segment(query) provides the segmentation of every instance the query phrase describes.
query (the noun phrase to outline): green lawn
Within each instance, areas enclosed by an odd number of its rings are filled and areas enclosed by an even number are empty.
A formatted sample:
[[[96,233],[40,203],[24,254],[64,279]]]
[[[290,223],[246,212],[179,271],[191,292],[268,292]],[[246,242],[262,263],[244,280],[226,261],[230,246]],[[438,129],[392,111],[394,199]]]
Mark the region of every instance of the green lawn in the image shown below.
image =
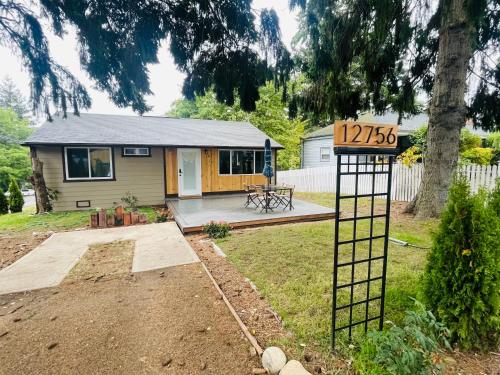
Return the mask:
[[[327,353],[330,347],[334,226],[332,220],[323,222],[294,224],[267,227],[235,233],[217,242],[241,272],[252,280],[277,312],[282,316],[285,326],[293,332],[297,340],[284,344],[294,346],[304,343]],[[400,321],[405,310],[413,305],[411,298],[417,295],[419,279],[425,264],[426,250],[409,247],[401,247],[391,243],[389,247],[388,274],[386,293],[386,320]],[[431,242],[430,229],[436,222],[417,222],[405,216],[392,220],[390,236],[409,241],[418,246],[429,247]],[[297,194],[297,198],[329,206],[334,206],[334,194]],[[367,244],[359,243],[356,248],[356,260],[366,258],[368,254]],[[366,284],[354,288],[354,301],[366,299]],[[351,272],[350,266],[343,268],[339,275],[339,283],[350,282]],[[368,235],[369,231],[369,220],[358,223],[357,230],[358,236]],[[340,249],[340,258],[345,261],[352,261],[352,246]],[[372,262],[370,273],[373,278],[380,274],[382,261]],[[355,276],[364,276],[368,274],[367,264],[355,266]],[[365,313],[364,304],[353,310],[353,319],[363,318]],[[344,225],[340,229],[340,237],[352,235],[352,225]],[[380,282],[373,284],[369,295],[373,298],[381,287]],[[382,240],[373,247],[373,257],[382,252]],[[348,301],[348,294],[338,294],[342,304]],[[370,201],[359,202],[359,207],[369,209]],[[380,200],[376,205],[378,210],[385,203]],[[375,230],[382,230],[382,225],[375,225]],[[351,202],[347,202],[344,210],[348,211],[347,207]]]
[[[87,226],[90,220],[90,211],[78,211],[56,212],[39,215],[34,214],[34,208],[20,213],[0,215],[0,234],[21,234],[30,231],[59,231],[85,227]],[[139,211],[148,215],[148,221],[153,222],[155,217],[154,210],[150,207],[140,207]]]

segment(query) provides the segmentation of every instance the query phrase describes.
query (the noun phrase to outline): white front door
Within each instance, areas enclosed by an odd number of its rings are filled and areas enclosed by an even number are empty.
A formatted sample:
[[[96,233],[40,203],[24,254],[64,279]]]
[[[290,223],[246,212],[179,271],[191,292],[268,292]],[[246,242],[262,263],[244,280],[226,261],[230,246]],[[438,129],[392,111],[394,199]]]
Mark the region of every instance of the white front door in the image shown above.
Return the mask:
[[[199,149],[177,148],[178,170],[178,174],[179,196],[198,196],[202,194],[201,183],[201,150]]]

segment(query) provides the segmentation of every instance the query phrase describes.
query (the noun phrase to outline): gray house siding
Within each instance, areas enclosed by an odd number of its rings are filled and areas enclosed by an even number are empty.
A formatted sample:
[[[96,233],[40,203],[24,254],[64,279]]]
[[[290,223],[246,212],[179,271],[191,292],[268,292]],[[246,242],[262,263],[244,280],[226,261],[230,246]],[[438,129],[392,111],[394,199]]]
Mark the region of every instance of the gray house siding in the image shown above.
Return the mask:
[[[330,137],[325,137],[308,139],[304,139],[302,145],[302,168],[309,168],[326,166],[331,165],[335,165],[335,157],[333,153],[333,137],[329,136]],[[321,148],[328,148],[330,152],[330,156],[329,161],[321,160]]]

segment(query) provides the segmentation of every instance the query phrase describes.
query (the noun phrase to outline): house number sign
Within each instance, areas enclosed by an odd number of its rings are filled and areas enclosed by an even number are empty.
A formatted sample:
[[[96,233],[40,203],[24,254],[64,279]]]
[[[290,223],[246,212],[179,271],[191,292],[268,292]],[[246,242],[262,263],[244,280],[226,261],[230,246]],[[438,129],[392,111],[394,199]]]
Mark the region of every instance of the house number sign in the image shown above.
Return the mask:
[[[351,121],[336,120],[334,126],[334,147],[356,147],[379,148],[396,148],[397,144],[397,140],[398,126],[374,123],[367,123]]]

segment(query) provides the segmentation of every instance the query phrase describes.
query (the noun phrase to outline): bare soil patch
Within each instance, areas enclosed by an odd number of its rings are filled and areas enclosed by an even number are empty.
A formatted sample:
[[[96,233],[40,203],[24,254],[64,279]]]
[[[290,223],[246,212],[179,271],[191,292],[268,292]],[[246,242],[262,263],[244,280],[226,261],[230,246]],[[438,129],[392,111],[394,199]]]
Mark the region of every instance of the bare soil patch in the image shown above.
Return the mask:
[[[35,232],[31,233],[25,233],[21,235],[0,235],[0,269],[4,268],[8,266],[31,251],[51,235],[53,232]]]
[[[277,344],[285,350],[288,358],[300,360],[310,372],[316,374],[326,374],[329,369],[334,368],[338,370],[344,370],[346,374],[350,373],[346,364],[335,359],[328,360],[320,353],[311,348],[304,348],[298,349],[291,347],[284,347],[281,343],[293,337],[293,334],[285,329],[278,314],[274,311],[260,293],[253,288],[251,283],[229,261],[215,253],[206,235],[202,234],[194,234],[186,237],[200,258],[205,264],[241,319],[263,348]]]
[[[284,343],[283,339],[293,339],[293,334],[285,329],[282,325],[279,317],[272,309],[265,299],[256,291],[252,287],[249,281],[225,258],[214,253],[211,243],[205,234],[195,234],[186,237],[194,249],[210,271],[216,281],[227,297],[242,320],[256,338],[260,345],[264,348],[277,343]],[[446,367],[443,373],[447,375],[459,374],[464,375],[500,375],[500,355],[493,353],[486,353],[462,352],[457,350],[447,355]],[[300,348],[300,343],[295,343],[296,346],[288,345],[284,348],[287,353],[287,357],[301,361],[308,370],[314,374],[338,373],[345,374],[354,374],[350,361],[342,358],[331,357],[311,346]],[[403,212],[403,204],[397,204],[395,210],[399,218],[403,220],[409,220],[411,216]],[[239,230],[232,233],[237,233],[243,230]]]
[[[90,246],[80,261],[71,271],[66,278],[64,282],[73,282],[81,280],[97,280],[114,278],[131,272],[132,263],[135,245],[135,241],[116,241],[109,243],[95,244]]]
[[[250,374],[253,367],[258,366],[258,358],[250,356],[250,345],[199,263],[136,274],[128,274],[108,279],[81,281],[63,284],[59,287],[0,297],[0,374],[187,374]]]

